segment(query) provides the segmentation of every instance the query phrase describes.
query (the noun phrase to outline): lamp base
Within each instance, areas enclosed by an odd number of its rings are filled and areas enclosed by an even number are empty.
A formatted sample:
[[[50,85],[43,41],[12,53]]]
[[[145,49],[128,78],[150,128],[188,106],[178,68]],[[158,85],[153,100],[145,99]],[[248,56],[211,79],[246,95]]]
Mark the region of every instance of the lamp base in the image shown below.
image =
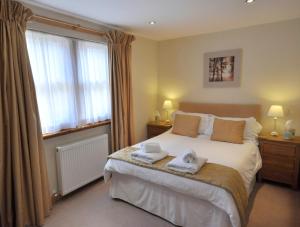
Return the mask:
[[[172,123],[171,122],[169,119],[166,119],[165,121],[165,125],[166,123],[167,125]]]
[[[280,134],[278,132],[274,131],[273,131],[269,134],[272,136],[278,136]]]

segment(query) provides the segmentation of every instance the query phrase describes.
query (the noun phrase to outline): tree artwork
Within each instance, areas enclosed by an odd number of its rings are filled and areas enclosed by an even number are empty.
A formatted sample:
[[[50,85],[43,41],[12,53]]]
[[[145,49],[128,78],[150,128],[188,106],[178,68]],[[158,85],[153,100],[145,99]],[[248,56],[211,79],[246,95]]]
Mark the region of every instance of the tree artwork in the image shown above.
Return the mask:
[[[234,79],[234,63],[235,57],[233,56],[227,56],[225,57],[217,57],[209,58],[209,82],[216,82],[229,81],[233,81]]]

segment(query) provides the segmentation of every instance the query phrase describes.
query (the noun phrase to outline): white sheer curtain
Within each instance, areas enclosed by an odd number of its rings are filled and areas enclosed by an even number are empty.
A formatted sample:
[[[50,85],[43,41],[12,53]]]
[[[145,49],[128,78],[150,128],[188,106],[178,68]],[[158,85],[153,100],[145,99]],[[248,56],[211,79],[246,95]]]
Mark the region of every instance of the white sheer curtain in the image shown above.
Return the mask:
[[[37,32],[27,31],[26,34],[27,43],[31,66],[34,78],[37,96],[37,98],[43,133],[56,132],[63,128],[69,128],[76,127],[78,119],[77,118],[77,113],[74,81],[74,74],[72,62],[72,41],[66,38]]]
[[[29,55],[35,84],[40,115],[43,133],[51,133],[67,128],[74,128],[83,124],[92,123],[102,120],[110,119],[111,112],[110,109],[110,97],[108,67],[108,55],[107,46],[103,44],[77,40],[33,31],[27,31],[26,36]]]
[[[79,119],[79,123],[82,124],[108,119],[110,118],[111,109],[110,100],[110,96],[109,83],[107,46],[103,44],[96,43],[84,41],[77,41],[77,56],[78,78],[78,87],[80,95],[79,98],[80,104]]]

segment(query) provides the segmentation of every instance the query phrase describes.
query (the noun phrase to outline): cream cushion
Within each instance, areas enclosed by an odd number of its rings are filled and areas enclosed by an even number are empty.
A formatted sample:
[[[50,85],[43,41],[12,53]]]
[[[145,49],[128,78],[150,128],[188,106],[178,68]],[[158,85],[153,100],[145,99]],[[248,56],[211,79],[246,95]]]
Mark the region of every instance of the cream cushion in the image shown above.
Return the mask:
[[[186,115],[182,114],[176,114],[173,126],[172,133],[175,134],[192,137],[196,137],[198,136],[198,132],[201,119],[199,116]]]
[[[256,140],[258,136],[262,129],[262,127],[260,123],[256,121],[256,120],[254,117],[244,118],[223,117],[214,117],[216,118],[224,120],[239,121],[245,121],[244,138],[246,140],[250,140],[254,142],[256,142]]]
[[[232,143],[241,144],[243,143],[244,135],[244,131],[246,122],[244,120],[240,121],[224,120],[216,118],[214,119],[213,132],[211,138],[211,140],[217,141],[228,142]]]
[[[212,132],[214,116],[210,114],[198,113],[196,113],[184,112],[180,110],[176,110],[178,111],[173,112],[172,116],[173,120],[177,114],[190,115],[195,116],[199,116],[201,119],[201,123],[199,124],[199,128],[198,130],[199,134],[209,135],[210,136]]]

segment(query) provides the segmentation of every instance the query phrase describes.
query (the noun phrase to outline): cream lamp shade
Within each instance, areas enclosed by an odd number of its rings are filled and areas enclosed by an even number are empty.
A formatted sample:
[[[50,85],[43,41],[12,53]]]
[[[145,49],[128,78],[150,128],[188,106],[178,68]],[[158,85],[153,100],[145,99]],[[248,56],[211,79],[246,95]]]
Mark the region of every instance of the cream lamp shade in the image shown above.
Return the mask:
[[[283,117],[284,115],[283,111],[283,107],[280,105],[272,105],[269,110],[268,112],[268,116],[271,117]]]
[[[268,115],[269,117],[273,117],[274,123],[273,131],[270,134],[273,136],[277,136],[280,134],[277,131],[277,126],[276,122],[278,117],[283,117],[284,113],[283,112],[283,107],[280,105],[272,105],[269,110],[268,113]]]
[[[172,109],[173,108],[172,101],[170,100],[165,100],[163,104],[163,109],[168,110]]]

